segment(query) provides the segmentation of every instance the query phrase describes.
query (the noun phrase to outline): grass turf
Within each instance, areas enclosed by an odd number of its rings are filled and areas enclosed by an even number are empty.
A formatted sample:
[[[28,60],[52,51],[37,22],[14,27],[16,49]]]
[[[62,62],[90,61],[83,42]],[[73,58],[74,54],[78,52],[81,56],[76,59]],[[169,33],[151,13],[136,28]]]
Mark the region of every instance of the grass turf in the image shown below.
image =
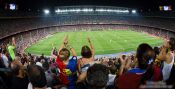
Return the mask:
[[[152,46],[157,46],[162,44],[163,43],[163,39],[148,35],[148,34],[136,32],[129,30],[110,30],[106,31],[87,31],[69,32],[62,32],[56,33],[41,40],[35,44],[34,44],[26,49],[25,51],[30,53],[39,55],[43,53],[49,56],[51,52],[52,48],[52,42],[57,48],[58,49],[60,47],[66,34],[67,35],[69,36],[69,43],[77,52],[79,56],[81,52],[81,47],[84,45],[89,45],[87,41],[87,37],[90,37],[91,40],[94,45],[96,53],[97,54],[109,54],[121,52],[133,51],[137,49],[137,46],[142,43],[147,43],[151,45]]]

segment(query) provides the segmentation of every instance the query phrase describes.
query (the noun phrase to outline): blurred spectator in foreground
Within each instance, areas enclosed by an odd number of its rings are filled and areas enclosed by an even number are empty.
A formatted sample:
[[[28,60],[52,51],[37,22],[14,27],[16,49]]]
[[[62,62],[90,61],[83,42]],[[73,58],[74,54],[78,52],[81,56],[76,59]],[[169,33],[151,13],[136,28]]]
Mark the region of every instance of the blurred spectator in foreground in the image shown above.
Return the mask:
[[[50,89],[52,88],[47,88],[47,82],[46,77],[44,71],[45,70],[41,67],[37,65],[30,65],[28,68],[28,72],[27,70],[29,79],[30,82],[28,86],[28,89]]]
[[[10,54],[10,56],[12,59],[13,61],[15,58],[15,54],[16,42],[14,36],[12,39],[12,43],[9,42],[8,46],[8,50]]]
[[[29,82],[26,71],[26,67],[22,65],[21,61],[20,63],[20,59],[21,58],[17,57],[16,56],[15,61],[14,60],[11,64],[12,74],[13,72],[12,84],[11,88],[14,89],[27,89],[28,84]]]
[[[163,61],[163,65],[162,63],[163,68],[162,70],[163,76],[163,80],[166,81],[167,84],[175,84],[175,76],[174,78],[175,72],[175,59],[174,61],[175,53],[175,38],[170,38],[169,41],[166,42],[161,49],[161,51],[157,58],[157,61]]]
[[[108,68],[104,65],[100,64],[95,64],[90,67],[89,68],[87,71],[87,76],[85,81],[81,82],[80,82],[76,85],[76,89],[105,89],[106,85],[107,87],[107,83],[109,79],[108,75],[109,73],[109,72]]]
[[[150,63],[149,63],[152,59],[153,57],[152,52],[153,54],[153,50],[151,46],[147,44],[143,44],[145,43],[141,44],[140,44],[137,49],[137,55],[136,55],[138,66],[137,68],[133,68],[130,70],[129,70],[121,75],[117,80],[116,84],[119,89],[135,89],[139,88],[140,84],[144,83],[147,79],[148,81],[150,77],[151,76],[147,75],[147,70],[149,66]],[[121,66],[120,71],[122,74],[123,69],[124,71],[125,63],[121,62],[122,63]],[[150,71],[149,72],[150,74]]]

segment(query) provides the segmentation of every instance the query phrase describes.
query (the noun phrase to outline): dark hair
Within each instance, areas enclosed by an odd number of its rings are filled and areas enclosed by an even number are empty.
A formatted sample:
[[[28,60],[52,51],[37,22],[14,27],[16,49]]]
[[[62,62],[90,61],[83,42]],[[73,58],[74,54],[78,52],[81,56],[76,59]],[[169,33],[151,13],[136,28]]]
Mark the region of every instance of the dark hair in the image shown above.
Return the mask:
[[[154,51],[156,55],[159,55],[160,51],[161,50],[157,47],[154,47]]]
[[[171,38],[170,37],[169,42],[170,47],[171,45],[170,50],[173,51],[175,50],[175,38]]]
[[[143,69],[147,69],[149,60],[151,56],[150,55],[148,52],[153,51],[152,47],[149,45],[145,43],[141,44],[140,44],[137,49],[137,53],[136,56],[138,60],[138,64],[139,68]]]
[[[145,84],[145,81],[151,80],[152,76],[153,78],[154,73],[154,69],[153,64],[150,64],[147,69],[145,73],[142,75],[141,84]]]
[[[56,48],[56,46],[53,51],[53,54],[57,56],[58,56],[58,52]]]
[[[116,74],[117,70],[118,69],[114,66],[112,66],[110,67],[109,68],[111,74]]]
[[[126,55],[122,55],[122,58],[125,59],[126,57]]]
[[[83,58],[91,58],[92,57],[92,53],[90,48],[86,45],[82,47],[81,54]]]
[[[40,66],[35,65],[32,65],[28,66],[28,76],[31,83],[33,87],[43,88],[44,87],[48,84],[47,83],[44,71]]]
[[[49,63],[48,62],[44,62],[42,65],[45,71],[47,71],[49,68]]]
[[[59,53],[64,52],[66,52],[67,55],[65,56],[69,58],[70,54],[70,51],[66,48],[62,48]]]
[[[91,88],[92,89],[100,89],[106,86],[109,78],[108,77],[109,72],[108,68],[104,65],[100,64],[94,64],[93,66],[89,67],[89,69],[87,71],[87,80],[88,84]]]
[[[16,76],[18,75],[20,70],[20,66],[14,63],[12,63],[11,66],[12,73]],[[12,65],[13,65],[13,66],[12,67]]]

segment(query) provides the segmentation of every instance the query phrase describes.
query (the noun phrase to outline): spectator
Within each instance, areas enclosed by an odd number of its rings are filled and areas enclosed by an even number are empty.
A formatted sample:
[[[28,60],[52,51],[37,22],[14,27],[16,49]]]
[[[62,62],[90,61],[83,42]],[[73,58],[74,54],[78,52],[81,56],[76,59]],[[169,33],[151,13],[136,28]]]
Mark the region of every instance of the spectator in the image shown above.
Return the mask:
[[[56,55],[54,56],[58,56],[58,53],[56,47],[55,48],[53,43],[52,46],[53,48],[51,54]]]
[[[68,36],[66,36],[64,40],[64,42],[60,48],[58,52],[59,53],[57,57],[56,62],[61,73],[60,74],[60,79],[62,84],[69,89],[75,89],[75,85],[77,80],[77,55],[75,50],[69,45],[68,44]],[[70,54],[70,50],[72,53],[73,57],[70,59],[69,60]]]
[[[104,65],[100,64],[95,64],[90,67],[89,68],[87,71],[87,74],[86,81],[80,82],[76,85],[76,89],[105,89],[106,85],[107,87],[108,78],[109,80],[108,76],[109,72],[108,68]]]
[[[16,45],[15,38],[13,36],[12,41],[12,43],[9,43],[8,48],[8,50],[10,54],[10,56],[12,59],[13,61],[15,58],[15,50],[14,52]]]
[[[3,57],[2,52],[2,50],[0,50],[0,68],[5,68],[4,59],[3,61],[2,55]]]
[[[119,89],[135,89],[139,88],[140,84],[146,81],[147,80],[148,80],[146,75],[146,79],[143,79],[143,76],[145,76],[149,65],[149,61],[153,58],[152,54],[153,50],[152,47],[147,44],[140,44],[138,48],[137,49],[137,53],[136,57],[138,62],[138,67],[136,68],[134,68],[130,70],[125,73],[124,73],[120,76],[119,77],[117,80],[117,84],[116,84]],[[125,65],[123,64],[126,64],[122,62],[121,69],[120,67],[120,72],[123,71]]]
[[[175,40],[174,38],[170,38],[170,40],[166,43],[164,45],[161,50],[161,51],[157,58],[158,60],[163,61],[163,67],[162,71],[163,75],[163,80],[167,82],[167,84],[171,84],[175,83],[175,76],[174,78],[175,70],[175,64],[174,66],[175,60],[174,61],[175,53],[174,55],[175,49]]]
[[[17,58],[16,56],[15,61],[14,60],[11,64],[12,73],[14,74],[12,80],[12,84],[11,88],[14,89],[27,89],[27,86],[29,82],[26,72],[25,68],[19,60],[21,59],[18,57]]]
[[[78,70],[79,74],[80,74],[77,82],[80,82],[85,80],[86,74],[86,73],[88,69],[94,62],[95,50],[93,44],[91,42],[90,38],[87,38],[87,39],[89,43],[91,48],[90,48],[86,45],[82,47],[81,53],[82,59],[81,57],[78,61]]]
[[[29,79],[30,82],[28,86],[28,89],[49,89],[51,88],[47,88],[47,82],[46,77],[44,72],[44,68],[43,70],[40,66],[34,65],[30,65],[28,68],[28,72],[27,70]]]
[[[107,89],[115,89],[114,82],[116,77],[117,78],[117,76],[116,76],[118,71],[116,67],[112,61],[109,61],[110,65],[109,66],[109,73],[108,77],[109,75],[109,80],[107,84]]]
[[[10,63],[6,55],[7,54],[7,50],[5,50],[7,49],[3,50],[2,54],[1,54],[3,62],[5,66],[5,68],[9,68],[9,63]]]
[[[59,75],[60,71],[58,68],[56,63],[52,63],[54,64],[51,64],[51,71],[53,74],[52,79],[53,77],[52,85],[52,89],[60,89],[62,87],[60,81]]]
[[[23,65],[28,62],[28,59],[26,54],[24,52],[21,57],[21,62]],[[30,57],[29,54],[28,56]]]
[[[54,86],[53,85],[52,83],[53,79],[53,75],[49,67],[49,63],[48,62],[44,62],[42,65],[44,69],[46,77],[47,82],[47,86],[50,87]]]

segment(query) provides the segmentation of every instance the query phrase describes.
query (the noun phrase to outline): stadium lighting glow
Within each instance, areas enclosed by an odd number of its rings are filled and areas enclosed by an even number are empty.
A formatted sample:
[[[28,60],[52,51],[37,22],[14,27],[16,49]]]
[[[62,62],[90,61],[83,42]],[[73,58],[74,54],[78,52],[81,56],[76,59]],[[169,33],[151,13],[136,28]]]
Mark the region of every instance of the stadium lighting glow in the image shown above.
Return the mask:
[[[121,13],[129,13],[129,10],[125,10],[115,9],[96,9],[97,12],[108,12]]]
[[[132,13],[135,14],[138,12],[136,10],[132,10]]]
[[[76,12],[74,13],[83,12],[95,12],[93,11],[100,12],[104,12],[117,13],[129,13],[129,10],[127,9],[104,9],[100,8],[95,10],[92,9],[94,8],[86,8],[78,9],[80,8],[68,9],[59,9],[59,8],[55,10],[55,13],[59,14],[60,13],[65,13]]]
[[[45,9],[44,12],[45,14],[49,14],[51,12],[47,9]]]
[[[92,12],[94,10],[92,9],[85,9],[87,8],[81,10],[84,12]]]
[[[75,12],[93,12],[93,9],[85,8],[83,9],[58,9],[54,11],[57,13],[62,13]]]
[[[10,8],[10,10],[15,10],[16,9],[16,5],[14,4],[9,4]]]

